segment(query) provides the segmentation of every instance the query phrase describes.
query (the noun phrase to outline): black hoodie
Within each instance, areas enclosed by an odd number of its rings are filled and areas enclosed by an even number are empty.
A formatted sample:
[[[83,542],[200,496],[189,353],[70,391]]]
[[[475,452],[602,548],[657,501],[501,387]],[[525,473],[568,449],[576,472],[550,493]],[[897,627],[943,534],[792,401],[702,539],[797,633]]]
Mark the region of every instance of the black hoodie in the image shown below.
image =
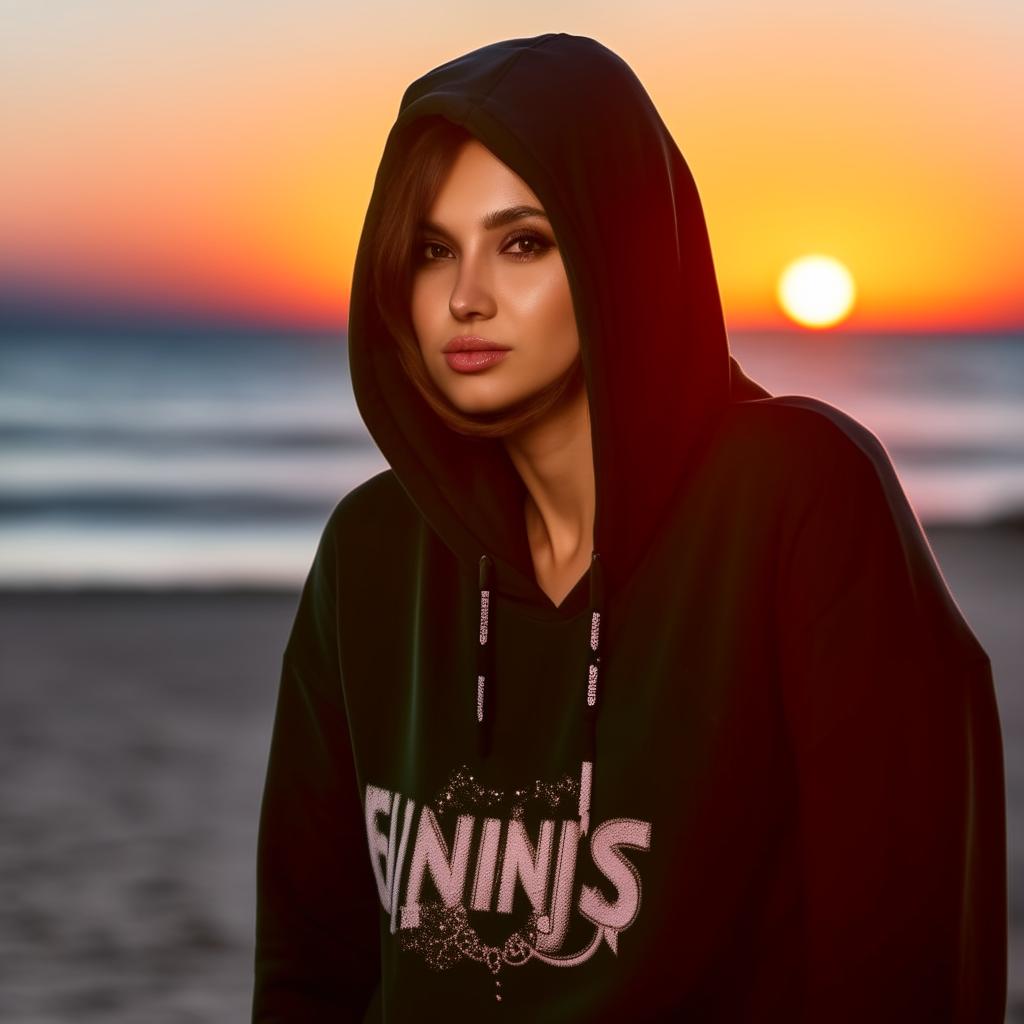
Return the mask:
[[[488,45],[433,69],[407,88],[383,154],[356,258],[348,332],[351,379],[361,415],[390,467],[340,499],[324,529],[286,647],[260,822],[254,1022],[417,1020],[1001,1023],[1006,985],[1006,859],[1002,744],[989,660],[954,602],[880,441],[856,420],[817,398],[768,395],[731,359],[701,204],[687,164],[633,71],[593,38],[551,33]],[[532,187],[548,213],[572,290],[591,416],[596,496],[592,566],[558,606],[536,582],[525,526],[524,486],[500,441],[458,435],[441,422],[406,378],[377,308],[367,254],[390,170],[405,157],[408,125],[433,113],[465,127]]]

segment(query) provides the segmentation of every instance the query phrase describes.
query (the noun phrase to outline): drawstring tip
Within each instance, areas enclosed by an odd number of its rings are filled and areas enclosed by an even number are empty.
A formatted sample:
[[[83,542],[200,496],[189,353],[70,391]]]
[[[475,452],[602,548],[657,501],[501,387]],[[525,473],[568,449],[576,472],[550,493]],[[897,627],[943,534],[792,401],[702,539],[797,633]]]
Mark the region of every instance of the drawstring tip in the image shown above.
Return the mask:
[[[587,835],[589,830],[590,807],[592,775],[592,762],[584,759],[581,764],[580,791],[578,811],[579,815],[581,835]]]

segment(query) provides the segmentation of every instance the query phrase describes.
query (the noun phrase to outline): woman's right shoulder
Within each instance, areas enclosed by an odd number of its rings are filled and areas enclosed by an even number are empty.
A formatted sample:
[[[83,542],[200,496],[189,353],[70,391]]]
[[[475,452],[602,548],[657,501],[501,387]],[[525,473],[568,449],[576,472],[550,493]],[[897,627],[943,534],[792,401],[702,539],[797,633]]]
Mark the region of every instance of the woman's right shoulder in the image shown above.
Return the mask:
[[[416,516],[416,510],[393,470],[388,467],[354,487],[336,503],[328,518],[325,528],[335,541],[341,541],[348,545],[380,536],[381,532],[408,527]]]

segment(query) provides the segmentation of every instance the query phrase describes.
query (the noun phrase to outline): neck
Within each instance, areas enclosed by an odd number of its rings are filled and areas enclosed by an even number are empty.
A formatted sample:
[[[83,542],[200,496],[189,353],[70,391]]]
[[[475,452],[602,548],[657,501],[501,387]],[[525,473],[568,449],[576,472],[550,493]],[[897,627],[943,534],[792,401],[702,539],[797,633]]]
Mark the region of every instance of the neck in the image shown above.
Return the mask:
[[[554,573],[589,561],[592,549],[595,506],[595,486],[589,405],[585,388],[581,387],[543,419],[504,441],[509,455],[524,482],[527,492],[524,509],[527,534],[536,565]]]

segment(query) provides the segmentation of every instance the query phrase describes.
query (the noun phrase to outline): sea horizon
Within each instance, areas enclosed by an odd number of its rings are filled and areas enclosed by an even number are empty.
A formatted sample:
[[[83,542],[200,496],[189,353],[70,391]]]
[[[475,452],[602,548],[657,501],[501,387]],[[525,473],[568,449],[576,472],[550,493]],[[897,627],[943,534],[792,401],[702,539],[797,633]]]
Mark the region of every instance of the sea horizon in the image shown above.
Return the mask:
[[[290,590],[302,582],[329,512],[351,489],[388,467],[361,420],[352,395],[344,333],[161,334],[25,331],[0,336],[0,588]],[[747,374],[774,394],[810,394],[842,409],[880,437],[924,529],[1023,528],[1024,515],[1024,333],[910,334],[828,334],[763,332],[731,332],[730,349]]]

